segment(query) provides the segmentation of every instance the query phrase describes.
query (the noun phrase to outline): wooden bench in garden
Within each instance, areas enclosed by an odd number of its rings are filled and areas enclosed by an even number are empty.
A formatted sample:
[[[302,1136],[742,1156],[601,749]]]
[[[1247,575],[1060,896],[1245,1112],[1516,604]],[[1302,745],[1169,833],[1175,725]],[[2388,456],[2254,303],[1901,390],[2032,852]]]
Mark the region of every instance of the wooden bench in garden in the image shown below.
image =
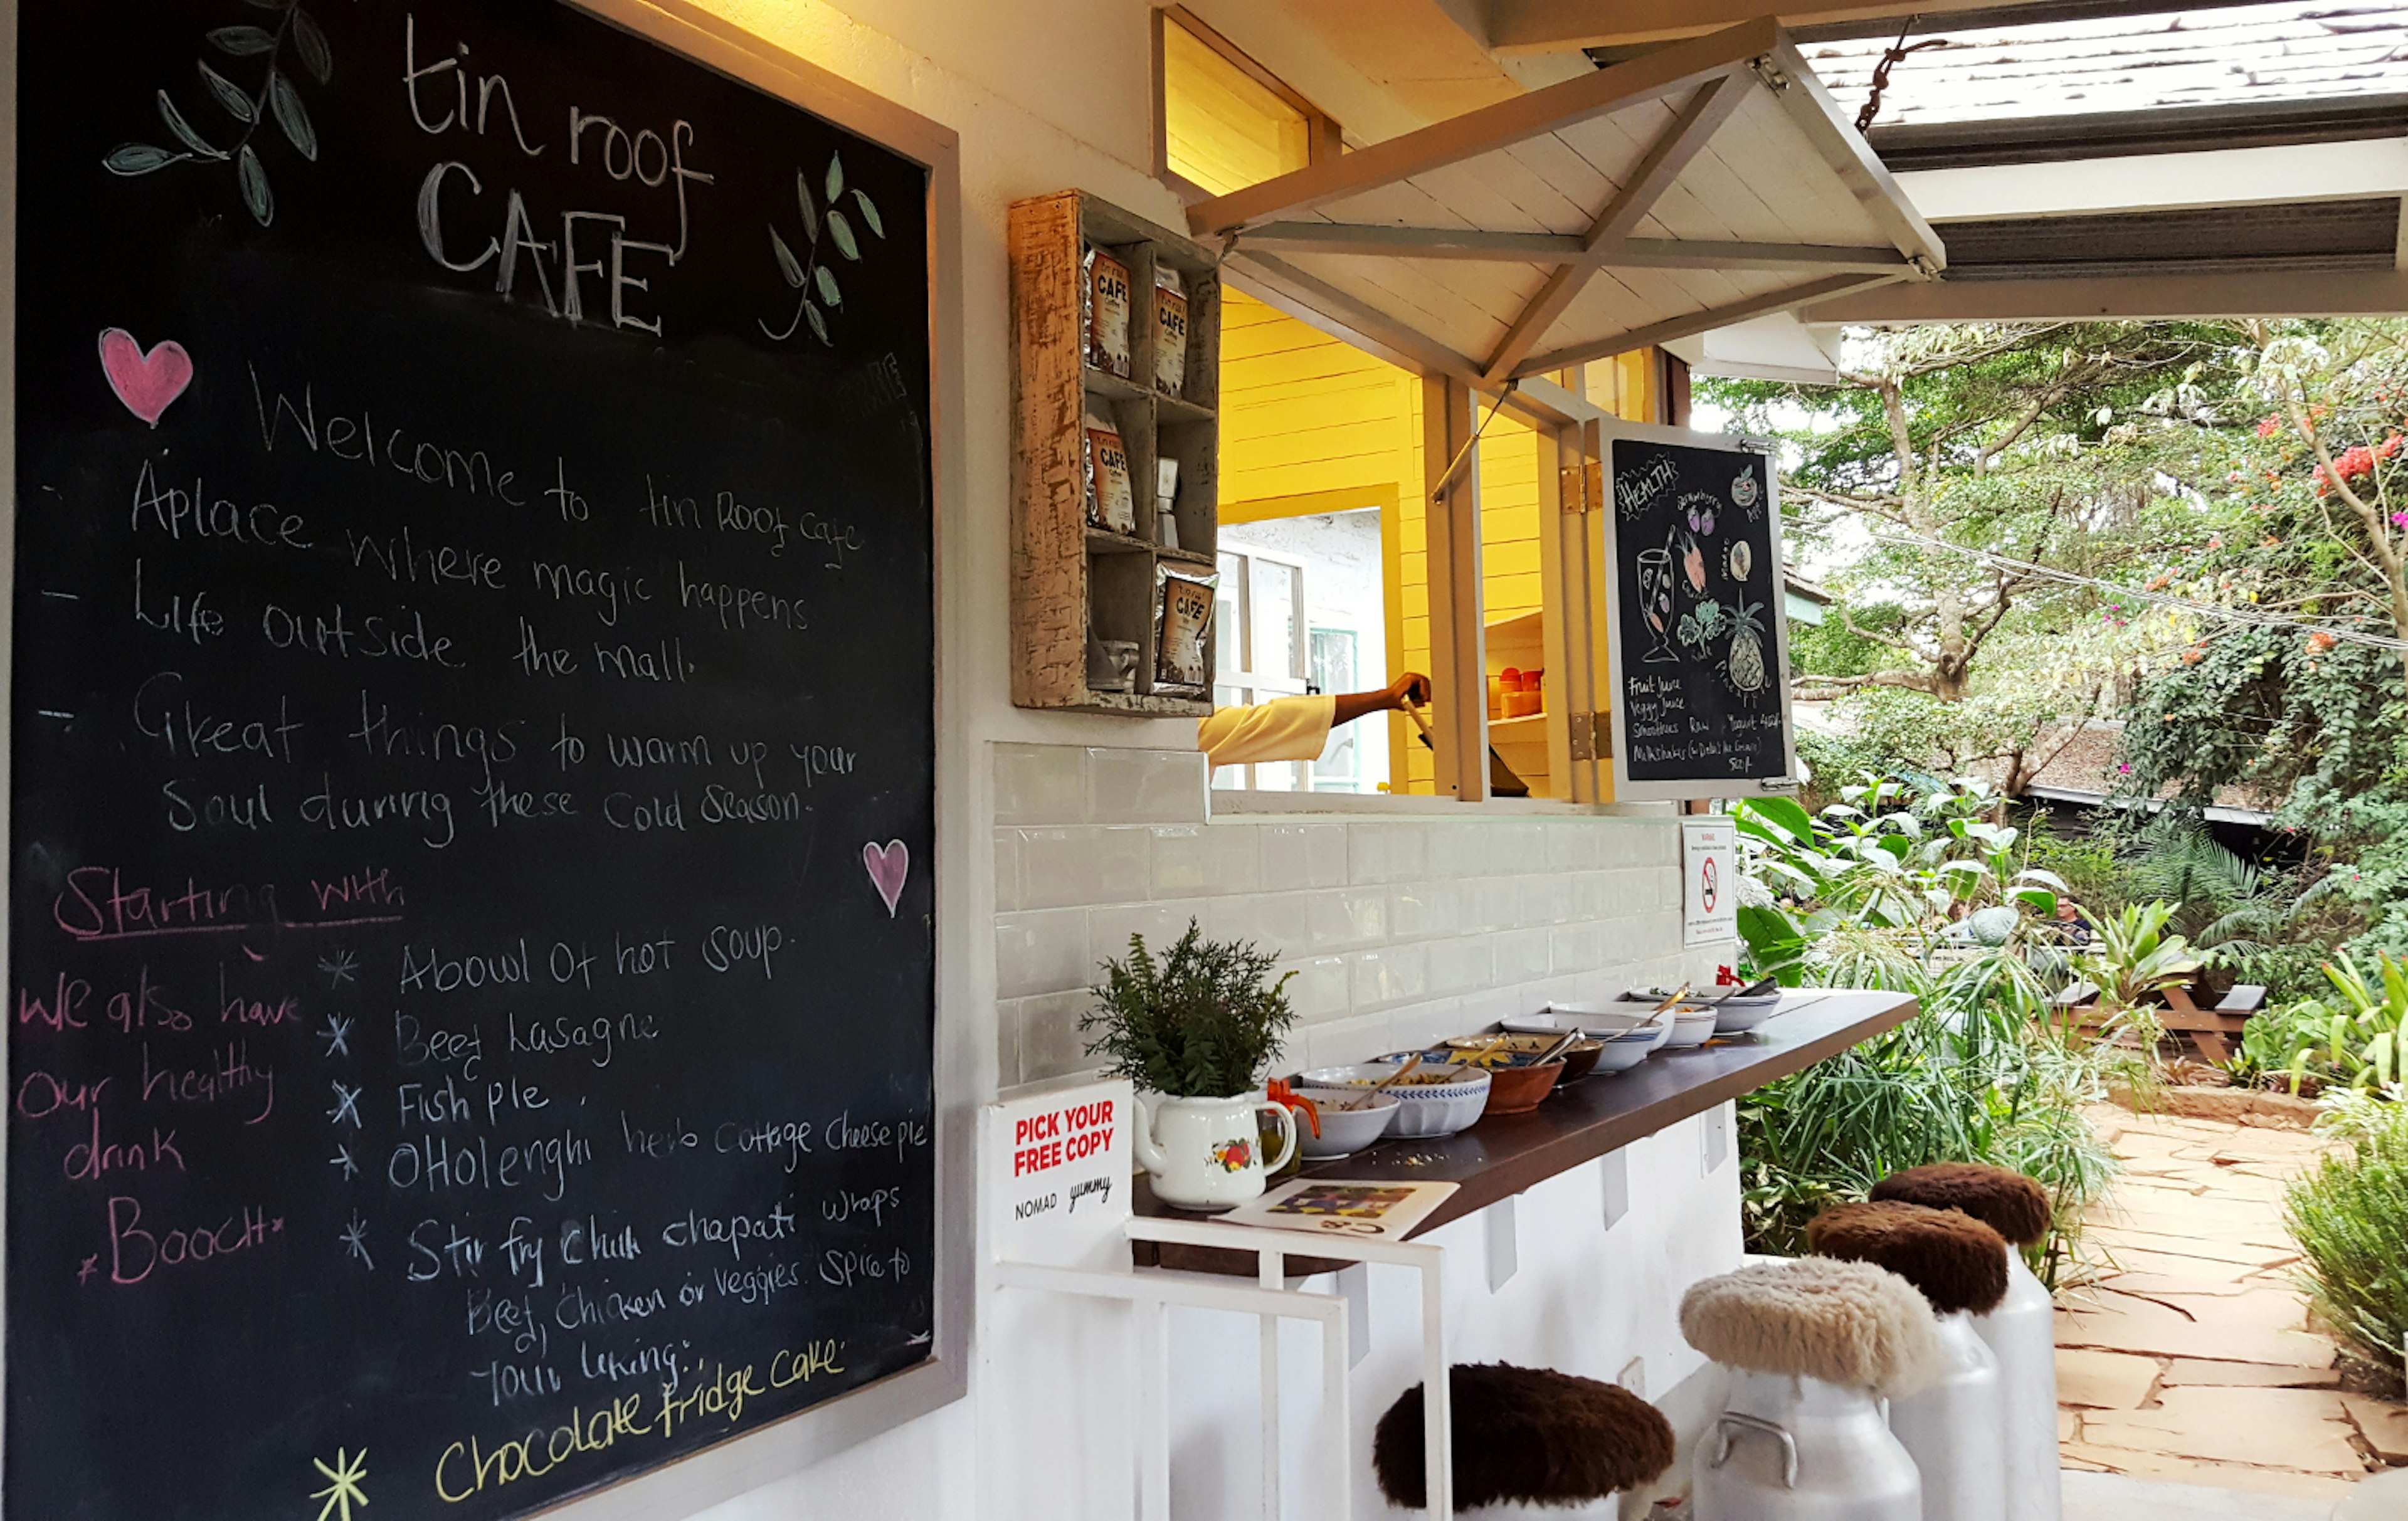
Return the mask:
[[[2200,1009],[2191,996],[2191,988],[2180,984],[2164,990],[2165,1006],[2157,1012],[2157,1022],[2167,1033],[2189,1036],[2204,1058],[2219,1064],[2230,1059],[2229,1039],[2239,1038],[2248,1018],[2264,1006],[2268,989],[2257,984],[2237,984],[2212,1008]],[[2055,1000],[2059,1007],[2076,1012],[2084,1028],[2099,1028],[2105,1023],[2096,1005],[2099,990],[2094,983],[2080,982],[2070,984]]]

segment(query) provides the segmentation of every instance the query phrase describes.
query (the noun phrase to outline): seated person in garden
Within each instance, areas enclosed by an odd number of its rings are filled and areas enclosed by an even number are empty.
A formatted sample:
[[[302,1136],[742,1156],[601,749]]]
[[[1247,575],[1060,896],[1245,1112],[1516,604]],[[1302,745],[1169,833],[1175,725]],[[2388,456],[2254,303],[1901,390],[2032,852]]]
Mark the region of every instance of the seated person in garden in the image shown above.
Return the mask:
[[[1211,766],[1317,759],[1322,754],[1332,729],[1375,712],[1397,710],[1429,703],[1432,690],[1428,676],[1408,671],[1387,688],[1352,694],[1292,696],[1248,707],[1221,708],[1197,723],[1198,743]]]

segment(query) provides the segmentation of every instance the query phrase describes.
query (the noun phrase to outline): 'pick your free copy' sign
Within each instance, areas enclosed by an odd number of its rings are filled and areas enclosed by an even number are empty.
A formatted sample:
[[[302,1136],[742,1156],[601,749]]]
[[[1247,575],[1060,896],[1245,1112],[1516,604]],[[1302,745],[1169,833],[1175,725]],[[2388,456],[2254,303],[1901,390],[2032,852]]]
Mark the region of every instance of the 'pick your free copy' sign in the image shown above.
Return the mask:
[[[1127,1266],[1124,1227],[1130,1215],[1131,1149],[1127,1131],[1134,1119],[1133,1087],[1126,1081],[1108,1081],[988,1105],[982,1144],[981,1188],[988,1212],[988,1239],[996,1260],[1096,1269]]]

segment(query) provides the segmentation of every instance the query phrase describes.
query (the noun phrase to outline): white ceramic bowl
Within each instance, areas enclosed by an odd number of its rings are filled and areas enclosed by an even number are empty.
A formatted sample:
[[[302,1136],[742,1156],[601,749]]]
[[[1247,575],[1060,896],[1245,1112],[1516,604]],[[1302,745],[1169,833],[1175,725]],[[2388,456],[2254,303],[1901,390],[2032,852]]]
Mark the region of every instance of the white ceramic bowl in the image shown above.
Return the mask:
[[[1311,1161],[1343,1158],[1380,1141],[1398,1116],[1400,1104],[1392,1092],[1368,1093],[1356,1089],[1352,1100],[1364,1107],[1343,1111],[1333,1106],[1349,1100],[1322,1089],[1314,1099],[1321,1133],[1316,1137],[1304,1114],[1298,1113],[1298,1141],[1304,1156]]]
[[[1655,1049],[1652,1040],[1626,1040],[1605,1041],[1593,1074],[1605,1074],[1628,1070],[1643,1063]]]
[[[1528,1034],[1558,1034],[1576,1026],[1585,1037],[1608,1040],[1634,1031],[1633,1019],[1643,1022],[1647,1012],[1612,1004],[1551,1004],[1539,1014],[1509,1016],[1498,1023],[1508,1032]]]
[[[1715,1006],[1715,1034],[1740,1033],[1754,1029],[1779,1011],[1781,999],[1775,997],[1770,998],[1751,999],[1744,1002],[1726,1001]]]
[[[1674,1031],[1673,1020],[1668,1014],[1655,1017],[1651,1023],[1631,1033],[1607,1042],[1610,1053],[1614,1047],[1633,1045],[1641,1048],[1643,1054],[1651,1054],[1661,1049],[1671,1040]]]
[[[1700,1046],[1711,1040],[1716,1031],[1717,1012],[1710,1007],[1680,1006],[1671,1012],[1671,1036],[1664,1044],[1672,1050]]]
[[[1491,1076],[1484,1069],[1458,1068],[1440,1069],[1451,1080],[1443,1083],[1409,1083],[1383,1090],[1398,1098],[1398,1112],[1388,1134],[1399,1138],[1431,1138],[1455,1134],[1478,1121],[1486,1105]],[[1302,1075],[1302,1084],[1307,1088],[1361,1096],[1367,1084],[1396,1073],[1398,1064],[1375,1062],[1310,1070]],[[1417,1077],[1433,1070],[1426,1065],[1414,1072]]]

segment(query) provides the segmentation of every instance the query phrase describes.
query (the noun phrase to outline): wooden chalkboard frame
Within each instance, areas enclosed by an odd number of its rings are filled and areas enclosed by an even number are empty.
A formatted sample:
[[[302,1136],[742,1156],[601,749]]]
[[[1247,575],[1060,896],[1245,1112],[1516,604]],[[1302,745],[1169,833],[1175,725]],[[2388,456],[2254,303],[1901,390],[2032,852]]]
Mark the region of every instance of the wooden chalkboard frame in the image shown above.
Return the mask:
[[[962,1025],[973,1002],[969,973],[974,884],[960,864],[980,859],[970,806],[971,748],[959,722],[966,699],[964,620],[949,612],[951,592],[968,579],[960,529],[965,507],[962,234],[958,134],[681,0],[561,0],[677,55],[828,121],[927,169],[929,369],[936,650],[936,940],[935,1081],[936,1290],[931,1356],[915,1366],[843,1396],[555,1506],[545,1514],[575,1521],[648,1521],[694,1514],[794,1473],[965,1396],[975,1293],[975,1047]],[[0,605],[15,605],[18,178],[15,153],[0,155]],[[15,134],[19,103],[19,0],[0,0],[0,116]],[[0,744],[13,753],[12,703],[0,703]],[[0,787],[0,836],[10,827],[10,790]],[[5,1323],[6,1255],[0,1255],[0,1325]],[[8,880],[0,874],[0,918],[7,912]]]
[[[1798,769],[1796,729],[1787,677],[1789,652],[1785,609],[1785,560],[1782,531],[1781,473],[1776,445],[1770,439],[1611,420],[1599,426],[1604,500],[1600,508],[1609,657],[1613,796],[1615,802],[1680,801],[1708,797],[1759,796],[1795,791]],[[1627,669],[1620,614],[1620,553],[1612,493],[1612,444],[1618,439],[1758,454],[1764,460],[1770,483],[1769,524],[1776,586],[1783,594],[1770,599],[1773,669],[1781,674],[1779,696],[1785,773],[1782,778],[1634,780],[1628,775],[1629,753],[1621,682]]]

